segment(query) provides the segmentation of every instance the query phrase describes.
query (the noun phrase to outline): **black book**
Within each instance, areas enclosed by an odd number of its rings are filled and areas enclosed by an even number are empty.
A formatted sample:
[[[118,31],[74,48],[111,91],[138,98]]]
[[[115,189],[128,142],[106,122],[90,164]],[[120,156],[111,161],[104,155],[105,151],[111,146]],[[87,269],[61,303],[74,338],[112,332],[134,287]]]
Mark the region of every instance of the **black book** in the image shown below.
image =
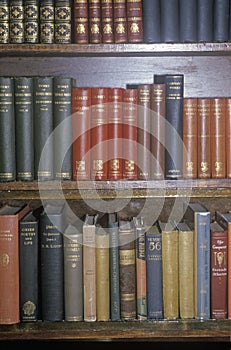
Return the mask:
[[[198,0],[198,5],[197,14],[198,18],[197,25],[197,36],[198,42],[209,42],[213,41],[213,27],[214,29],[213,22],[213,9],[214,1],[212,0]]]
[[[179,7],[180,35],[180,42],[196,42],[197,40],[197,0],[179,0]]]
[[[177,0],[161,0],[160,5],[161,30],[161,41],[165,43],[173,42],[179,42],[179,1]]]
[[[214,0],[214,41],[217,42],[224,42],[228,41],[229,37],[229,24],[230,18],[229,9],[230,3],[229,5],[229,0]]]
[[[160,0],[143,0],[142,4],[143,22],[143,39],[145,43],[151,43],[160,42]]]

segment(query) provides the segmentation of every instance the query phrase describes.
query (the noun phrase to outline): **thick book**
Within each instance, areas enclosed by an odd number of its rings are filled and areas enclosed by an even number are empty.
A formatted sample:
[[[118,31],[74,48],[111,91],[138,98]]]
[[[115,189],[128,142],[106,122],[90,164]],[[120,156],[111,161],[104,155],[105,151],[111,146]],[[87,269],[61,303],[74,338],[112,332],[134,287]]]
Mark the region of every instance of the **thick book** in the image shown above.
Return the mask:
[[[25,0],[24,3],[24,42],[27,43],[39,43],[39,0]]]
[[[100,0],[101,2],[101,21],[102,39],[102,43],[114,43],[114,30],[113,11],[113,0]]]
[[[127,33],[128,43],[142,43],[143,41],[143,21],[142,4],[142,0],[126,0],[127,21]]]
[[[212,42],[214,37],[214,14],[213,10],[214,0],[197,0],[197,41],[200,42]]]
[[[211,252],[210,250],[211,258],[211,319],[227,319],[228,313],[228,304],[227,306],[228,298],[227,290],[228,282],[228,242],[227,229],[223,228],[217,221],[213,221],[210,226],[211,242]]]
[[[20,76],[22,77],[14,77],[15,117],[15,122],[16,150],[16,179],[22,181],[30,181],[34,180],[34,105],[33,82],[33,77]]]
[[[40,223],[40,236],[41,272],[41,317],[43,321],[48,321],[55,322],[64,320],[64,272],[63,233],[66,225],[65,222],[65,205],[61,204],[55,205],[47,203],[44,207],[39,217]]]
[[[39,25],[40,43],[45,44],[51,44],[55,42],[55,1],[53,0],[40,0],[39,11]]]
[[[216,42],[227,42],[229,39],[229,29],[230,13],[229,15],[230,1],[228,0],[214,0],[213,17],[214,15],[213,22],[214,30],[213,37],[213,41]]]
[[[8,43],[10,42],[9,23],[9,12],[10,14],[9,7],[9,0],[2,0],[0,6],[0,43],[3,44]]]
[[[89,43],[92,44],[98,44],[102,42],[102,35],[101,8],[101,0],[90,0],[88,1],[89,21]]]
[[[113,3],[113,13],[114,33],[114,40],[116,44],[125,43],[127,43],[127,34],[128,30],[127,25],[127,15],[126,0],[114,0]]]
[[[146,266],[146,271],[147,293],[147,319],[161,319],[164,317],[163,308],[163,289],[162,266],[162,238],[161,231],[158,226],[159,225],[155,224],[149,227],[145,235],[145,244]]]
[[[72,0],[55,0],[55,4],[54,8],[55,12],[54,23],[54,30],[55,32],[54,37],[54,42],[57,44],[70,44],[72,41]]]
[[[24,1],[22,0],[9,0],[9,6],[10,12],[9,23],[10,43],[15,44],[19,44],[24,43]]]
[[[75,222],[69,223],[65,229],[63,236],[64,264],[64,294],[65,316],[65,321],[83,321],[83,222],[79,217]]]
[[[89,28],[88,23],[89,25],[88,8],[88,0],[84,0],[80,1],[78,0],[74,0],[73,3],[73,43],[80,44],[88,44],[89,42]]]
[[[197,40],[197,1],[195,0],[179,0],[179,41],[184,43],[185,42],[196,42]]]
[[[30,207],[26,205],[18,206],[13,206],[5,204],[0,210],[0,257],[1,255],[0,274],[1,281],[0,288],[0,324],[15,324],[20,322],[20,278],[19,245],[19,222],[21,218],[27,214],[30,209]]]
[[[179,4],[178,0],[161,0],[160,3],[160,11],[161,33],[161,42],[168,43],[174,43],[179,42]]]
[[[231,98],[226,97],[226,113],[225,111],[226,118],[226,123],[225,127],[226,131],[226,170],[226,176],[227,178],[231,178]]]
[[[143,0],[142,3],[143,26],[143,39],[144,43],[156,43],[160,42],[161,38],[160,31],[160,0]]]
[[[194,230],[194,274],[195,278],[194,282],[195,290],[195,318],[203,320],[205,319],[209,319],[211,314],[210,311],[211,302],[210,293],[210,284],[211,280],[210,269],[210,224],[211,216],[210,212],[203,204],[199,202],[193,203],[185,203],[184,216],[183,221],[187,223],[190,228]]]

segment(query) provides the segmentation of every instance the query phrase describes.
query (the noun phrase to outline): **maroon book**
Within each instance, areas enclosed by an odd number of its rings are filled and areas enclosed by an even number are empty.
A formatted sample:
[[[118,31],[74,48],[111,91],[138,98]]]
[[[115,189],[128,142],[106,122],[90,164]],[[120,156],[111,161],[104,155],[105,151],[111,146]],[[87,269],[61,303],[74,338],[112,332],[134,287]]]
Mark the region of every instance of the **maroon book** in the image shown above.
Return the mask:
[[[101,22],[101,0],[89,0],[89,43],[94,44],[98,44],[102,42]]]
[[[143,27],[142,6],[142,0],[127,0],[127,18],[128,38],[128,42],[131,43],[136,43],[143,42]]]
[[[114,37],[113,18],[113,0],[101,0],[101,12],[102,32],[102,43],[113,43],[114,41]]]
[[[73,37],[74,43],[79,44],[87,44],[89,43],[89,39],[88,22],[89,21],[88,14],[88,1],[86,0],[78,1],[80,0],[74,0],[73,9],[73,18],[74,30]]]
[[[126,4],[126,0],[114,0],[113,7],[113,13],[114,33],[114,39],[115,43],[127,43],[127,15]]]

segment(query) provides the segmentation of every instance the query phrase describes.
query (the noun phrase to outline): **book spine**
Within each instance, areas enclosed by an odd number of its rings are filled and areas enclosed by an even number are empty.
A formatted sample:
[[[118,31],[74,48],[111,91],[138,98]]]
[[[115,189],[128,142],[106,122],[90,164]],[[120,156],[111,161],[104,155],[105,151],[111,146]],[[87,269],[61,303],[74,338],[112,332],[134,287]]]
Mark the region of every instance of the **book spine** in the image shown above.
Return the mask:
[[[143,42],[143,21],[142,4],[142,0],[128,0],[126,1],[127,21],[127,35],[128,43],[139,43]]]
[[[114,43],[114,36],[113,17],[113,0],[101,0],[101,11],[102,31],[102,43]]]
[[[54,0],[40,0],[39,10],[40,16],[39,15],[40,21],[40,26],[39,24],[40,32],[40,43],[47,44],[49,44],[54,43],[55,39],[55,29],[54,25],[55,21],[55,9]]]
[[[161,41],[165,43],[175,42],[179,42],[179,5],[178,0],[162,0],[160,1],[161,27]]]
[[[55,76],[53,79],[53,117],[54,139],[54,178],[57,180],[72,180],[72,91],[73,79],[68,77]]]
[[[34,106],[33,83],[33,77],[14,77],[14,86],[15,108],[15,115],[16,137],[16,176],[17,180],[24,181],[30,181],[34,180],[34,121],[33,110]]]
[[[211,150],[210,135],[211,115],[210,98],[198,98],[198,178],[211,178]]]
[[[197,40],[197,1],[193,0],[179,0],[179,20],[180,42],[196,42]]]
[[[183,147],[184,145],[183,154],[183,178],[190,179],[197,178],[197,146],[198,148],[197,141],[197,98],[187,98],[185,97],[183,101],[184,102],[183,117]]]
[[[73,87],[72,92],[72,133],[73,137],[72,148],[72,166],[73,180],[90,180],[90,159],[91,137],[91,88],[81,88]]]
[[[116,44],[119,43],[127,43],[127,30],[128,32],[127,25],[127,17],[126,0],[114,0],[113,5],[113,13],[114,33],[114,40]]]
[[[230,276],[231,274],[231,223],[228,223],[227,228],[227,232],[228,256],[228,269],[227,273],[229,277]],[[227,289],[228,297],[227,295],[227,299],[228,307],[227,305],[228,311],[228,318],[231,319],[231,296],[230,298],[231,292],[231,279],[229,278],[228,279],[227,285],[228,283]]]
[[[0,6],[0,42],[1,44],[5,43],[9,43],[10,41],[9,17],[10,12],[9,5],[9,0],[2,0]]]
[[[35,179],[44,180],[53,180],[53,138],[51,134],[53,131],[53,77],[45,77],[35,76],[34,79],[34,131],[35,129],[34,138],[34,145]]]
[[[86,0],[74,0],[73,9],[73,42],[77,44],[88,44],[89,42],[89,30],[88,25],[89,21],[88,12],[88,1]]]
[[[214,20],[213,26],[214,24],[214,39],[213,37],[214,42],[227,42],[229,38],[229,9],[230,3],[229,5],[229,0],[214,0],[214,6],[213,11],[214,17],[213,22]]]
[[[143,39],[144,43],[151,43],[160,42],[160,0],[143,0],[142,3],[143,25]]]
[[[9,23],[10,33],[10,43],[14,44],[17,43],[17,44],[24,43],[24,4],[23,0],[10,0],[10,19]]]
[[[25,0],[24,5],[24,42],[27,43],[39,43],[39,0]]]
[[[226,101],[226,123],[225,127],[226,131],[226,156],[227,174],[227,178],[231,178],[231,98],[228,98],[227,96]]]
[[[54,42],[58,44],[67,44],[72,42],[72,1],[70,0],[56,0],[54,10],[55,10],[54,25],[54,29],[55,33],[54,38]]]
[[[94,44],[98,44],[102,42],[101,15],[101,0],[89,0],[89,43]]]
[[[209,42],[213,41],[214,27],[213,18],[213,0],[198,0],[197,3],[198,6],[197,11],[197,41],[200,42]]]
[[[211,98],[211,120],[210,131],[211,153],[211,178],[226,178],[226,143],[225,136],[226,132],[225,127],[226,119],[225,112],[225,108],[226,98]]]
[[[136,230],[136,283],[137,293],[136,291],[137,299],[137,319],[140,320],[146,320],[147,318],[147,296],[146,273],[146,264],[145,241],[145,227],[137,227]]]

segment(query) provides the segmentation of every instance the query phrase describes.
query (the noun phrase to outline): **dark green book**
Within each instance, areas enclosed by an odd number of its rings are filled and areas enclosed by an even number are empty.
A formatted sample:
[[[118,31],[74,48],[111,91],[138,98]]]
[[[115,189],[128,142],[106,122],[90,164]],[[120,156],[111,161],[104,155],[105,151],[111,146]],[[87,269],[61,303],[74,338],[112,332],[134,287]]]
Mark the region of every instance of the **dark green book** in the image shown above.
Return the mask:
[[[24,43],[24,1],[22,0],[9,0],[10,17],[9,22],[9,27],[10,43],[16,44],[15,43],[19,44]]]
[[[33,99],[33,77],[15,77],[14,80],[15,102],[15,114],[16,136],[16,179],[23,181],[29,180],[30,181],[34,180],[34,127],[33,110],[34,106]]]
[[[9,0],[2,0],[0,4],[0,43],[9,43]]]
[[[54,23],[55,13],[54,4],[54,0],[40,0],[39,17],[39,25],[40,43],[46,44],[50,43],[48,44],[54,43],[55,36]]]
[[[0,164],[0,181],[14,181],[16,178],[16,173],[15,158],[16,160],[15,151],[15,129],[14,106],[14,79],[11,77],[0,77],[0,155],[1,159]]]
[[[25,43],[38,43],[39,41],[39,0],[25,0],[24,3],[24,39]]]

